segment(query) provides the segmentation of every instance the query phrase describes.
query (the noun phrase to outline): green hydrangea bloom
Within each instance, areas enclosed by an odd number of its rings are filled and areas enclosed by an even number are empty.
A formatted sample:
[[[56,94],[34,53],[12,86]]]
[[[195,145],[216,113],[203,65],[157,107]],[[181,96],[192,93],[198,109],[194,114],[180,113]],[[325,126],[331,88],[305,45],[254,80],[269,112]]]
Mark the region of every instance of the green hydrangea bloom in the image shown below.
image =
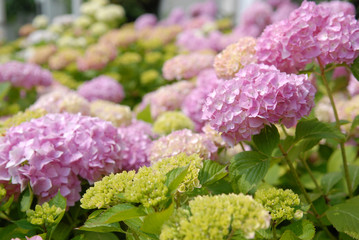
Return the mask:
[[[117,62],[115,63],[121,65],[138,64],[140,61],[141,63],[142,58],[141,55],[135,52],[126,52],[118,57],[115,61]]]
[[[135,175],[135,171],[130,171],[128,172],[124,171],[117,174],[111,174],[108,176],[106,176],[100,181],[95,182],[93,187],[89,188],[81,199],[81,207],[85,209],[103,208],[107,208],[119,204],[124,200],[119,198],[119,194],[124,192],[125,188],[130,185]]]
[[[130,125],[132,120],[132,113],[130,107],[123,105],[117,104],[109,101],[101,100],[96,100],[90,103],[90,112],[91,116],[98,117],[103,120],[110,121],[113,125],[117,127]]]
[[[82,82],[78,82],[70,75],[60,71],[55,71],[51,73],[53,74],[52,75],[55,80],[65,86],[71,89],[77,89],[77,88],[81,83]]]
[[[274,188],[265,188],[257,191],[255,195],[255,199],[259,202],[270,212],[272,220],[279,222],[285,220],[290,220],[294,218],[299,219],[302,215],[301,210],[297,210],[300,204],[300,200],[299,196],[289,189],[286,190]]]
[[[5,198],[6,194],[6,190],[3,185],[0,185],[0,202]]]
[[[7,129],[11,127],[20,125],[21,123],[29,121],[32,119],[39,118],[43,116],[47,113],[45,110],[41,109],[38,109],[34,110],[27,110],[24,112],[19,112],[6,120],[4,122],[0,123],[0,135],[5,133]]]
[[[153,82],[157,80],[155,79],[158,79],[160,75],[159,72],[153,69],[151,69],[146,71],[145,71],[141,74],[140,79],[141,84],[148,84]]]
[[[161,114],[156,120],[153,125],[153,131],[158,134],[163,135],[167,135],[174,131],[184,129],[188,129],[192,130],[194,129],[194,125],[190,118],[189,118],[181,112],[175,111],[169,111]]]
[[[164,225],[160,235],[160,240],[175,239],[225,239],[230,233],[230,229],[234,232],[241,230],[246,238],[253,238],[256,230],[268,228],[270,224],[270,214],[264,209],[262,205],[255,201],[252,197],[241,194],[231,194],[227,195],[223,194],[214,196],[199,196],[189,202],[189,211],[179,208]]]
[[[191,191],[195,188],[200,188],[201,186],[198,176],[200,170],[203,166],[203,160],[198,154],[194,154],[189,157],[186,153],[182,153],[175,156],[169,158],[165,158],[153,164],[152,167],[154,169],[162,172],[165,174],[176,168],[183,167],[189,165],[188,171],[183,181],[179,186],[178,191],[181,192]]]
[[[58,207],[54,205],[50,207],[48,203],[46,202],[42,205],[36,205],[35,210],[30,210],[32,209],[27,210],[26,215],[27,213],[28,220],[31,224],[38,225],[50,225],[54,223],[59,215],[65,210]]]
[[[166,177],[162,172],[156,170],[149,167],[141,167],[138,172],[133,179],[133,182],[129,184],[125,190],[124,196],[127,201],[131,202],[140,203],[146,207],[155,206],[161,202],[166,199],[166,195],[168,190],[167,186],[165,185]]]
[[[149,52],[145,54],[145,62],[149,64],[155,64],[159,62],[163,59],[163,57],[162,53],[158,52]]]

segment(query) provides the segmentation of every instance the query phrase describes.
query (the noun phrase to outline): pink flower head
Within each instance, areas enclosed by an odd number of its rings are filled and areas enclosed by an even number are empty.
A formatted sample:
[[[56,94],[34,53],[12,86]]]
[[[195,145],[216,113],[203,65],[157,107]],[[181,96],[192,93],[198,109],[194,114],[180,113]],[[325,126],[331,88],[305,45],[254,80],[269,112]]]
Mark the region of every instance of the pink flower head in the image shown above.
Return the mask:
[[[358,80],[353,76],[355,75],[351,75],[349,81],[348,88],[347,86],[348,91],[352,97],[358,95],[359,93],[359,84]]]
[[[265,124],[282,122],[288,128],[294,126],[301,117],[309,114],[314,104],[315,89],[306,75],[299,75],[282,73],[273,66],[269,66],[261,64],[252,64],[246,66],[237,73],[234,79],[222,82],[214,91],[209,94],[207,99],[203,108],[203,116],[204,120],[208,120],[213,128],[222,133],[223,139],[232,146],[239,141],[246,140],[250,140],[251,136],[259,133]]]
[[[78,93],[89,101],[99,100],[98,99],[110,101],[118,103],[119,102],[123,100],[125,94],[122,85],[112,78],[104,75],[95,78],[90,81],[83,83],[78,89]]]
[[[214,19],[217,13],[217,6],[215,1],[213,0],[209,0],[205,2],[200,2],[192,5],[190,8],[190,15],[193,17],[204,16],[202,15],[208,16]]]
[[[115,46],[111,44],[107,44],[103,42],[90,46],[87,50],[86,49],[85,56],[77,58],[77,63],[78,69],[81,71],[94,70],[100,70],[104,68],[111,61],[115,59],[117,55],[117,51]]]
[[[121,151],[121,155],[123,159],[122,164],[122,169],[127,171],[132,170],[137,170],[143,166],[149,166],[150,163],[147,154],[148,149],[150,146],[155,135],[152,131],[152,126],[146,122],[138,121],[134,121],[130,126],[118,128],[118,133],[123,143],[123,148]]]
[[[164,78],[168,80],[172,80],[189,79],[196,76],[199,72],[203,70],[212,66],[214,60],[214,56],[211,54],[192,53],[187,55],[179,55],[173,58],[166,61],[162,69]]]
[[[22,87],[28,89],[37,86],[48,86],[52,84],[53,80],[51,73],[47,70],[43,69],[39,66],[35,64],[29,63],[23,63],[15,61],[11,61],[0,65],[0,82],[10,82],[13,86],[18,87]]]
[[[291,12],[298,8],[298,5],[293,3],[289,1],[285,2],[287,3],[283,3],[279,5],[274,13],[272,14],[271,19],[272,23],[278,22],[282,20],[284,20],[288,18]]]
[[[162,113],[168,111],[179,110],[184,99],[191,91],[194,87],[193,83],[186,81],[181,81],[170,85],[164,86],[160,88],[153,92],[146,94],[143,99],[137,110],[138,113],[143,110],[148,105],[150,105],[151,113],[153,119],[155,119]]]
[[[122,47],[126,48],[127,47],[136,41],[138,37],[138,34],[136,30],[131,28],[122,28],[118,29],[115,29],[110,31],[105,34],[99,39],[99,43],[102,44],[107,45],[111,45],[113,49],[114,53],[115,52],[117,47]],[[144,29],[147,30],[151,30],[149,29]],[[116,56],[115,54],[114,59]]]
[[[165,19],[160,22],[160,25],[166,26],[175,25],[180,25],[184,23],[187,19],[188,18],[185,13],[183,9],[177,7],[172,10],[166,19]]]
[[[340,13],[341,12],[345,14],[343,15],[355,15],[356,12],[355,7],[352,3],[344,1],[331,1],[327,2],[322,2],[318,5],[323,6],[328,8],[331,10],[332,14]]]
[[[202,134],[194,133],[191,130],[185,129],[173,132],[166,136],[164,136],[153,142],[149,150],[149,158],[152,163],[159,161],[159,160],[177,155],[183,152],[188,155],[197,154],[201,157],[205,159],[211,159],[215,158],[217,150],[216,146],[206,135]]]
[[[184,50],[193,51],[197,51],[211,49],[211,44],[209,38],[206,37],[202,31],[195,29],[190,29],[184,31],[177,36],[176,44],[180,49]]]
[[[56,195],[58,190],[68,199],[68,206],[74,205],[75,201],[80,200],[81,183],[77,176],[80,176],[91,183],[99,179],[104,175],[120,170],[122,161],[120,152],[122,148],[119,137],[117,133],[117,129],[108,122],[95,118],[84,116],[64,113],[62,114],[48,114],[43,117],[26,122],[7,130],[6,135],[0,139],[0,164],[1,180],[11,180],[13,184],[20,184],[23,191],[29,181],[35,195],[39,196],[40,202],[47,201]]]
[[[157,23],[157,17],[153,14],[144,14],[139,17],[138,17],[134,23],[135,29],[138,30],[142,30],[142,29],[154,27]]]

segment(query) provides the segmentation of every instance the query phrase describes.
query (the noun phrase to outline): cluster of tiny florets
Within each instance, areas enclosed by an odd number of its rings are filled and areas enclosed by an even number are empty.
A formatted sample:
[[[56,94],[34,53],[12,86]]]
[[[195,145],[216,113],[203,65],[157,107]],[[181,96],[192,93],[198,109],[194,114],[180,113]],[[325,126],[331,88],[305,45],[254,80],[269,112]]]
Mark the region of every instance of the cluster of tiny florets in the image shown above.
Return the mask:
[[[130,124],[131,124],[132,118],[132,114],[131,110],[128,106],[116,104],[112,102],[103,100],[96,100],[90,103],[90,112],[91,116],[98,117],[103,120],[110,121],[113,125],[117,127],[126,126]]]
[[[30,210],[32,209],[27,210],[26,215],[27,213],[28,220],[31,224],[38,225],[43,225],[48,226],[55,223],[56,220],[59,215],[65,210],[55,206],[55,205],[50,206],[48,202],[43,203],[40,207],[40,205],[36,205],[35,210]]]
[[[161,135],[165,135],[169,134],[174,131],[184,129],[188,129],[192,130],[194,129],[194,125],[192,121],[187,116],[182,113],[178,111],[169,111],[161,114],[156,120],[153,125],[153,131],[158,134]]]

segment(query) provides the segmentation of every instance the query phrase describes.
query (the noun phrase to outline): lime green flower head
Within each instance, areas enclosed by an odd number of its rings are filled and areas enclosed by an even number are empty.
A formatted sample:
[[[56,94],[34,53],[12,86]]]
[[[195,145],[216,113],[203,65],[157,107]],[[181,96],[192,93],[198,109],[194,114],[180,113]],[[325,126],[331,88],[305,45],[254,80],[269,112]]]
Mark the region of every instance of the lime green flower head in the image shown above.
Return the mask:
[[[53,72],[52,73],[53,77],[56,81],[69,88],[73,89],[77,89],[77,88],[81,83],[76,81],[72,76],[63,72],[59,71],[55,71]]]
[[[65,210],[55,206],[56,205],[51,206],[51,208],[47,201],[42,205],[36,205],[35,210],[30,210],[32,209],[27,210],[26,215],[27,213],[28,220],[31,224],[38,225],[50,225],[54,223],[59,215]]]
[[[81,207],[85,209],[103,208],[107,208],[119,204],[124,200],[119,198],[119,194],[124,192],[126,187],[131,184],[133,179],[135,175],[135,171],[130,171],[128,172],[124,171],[117,174],[110,174],[109,176],[105,176],[102,180],[95,182],[94,186],[88,189],[80,201],[81,201]]]
[[[132,118],[132,113],[130,109],[130,107],[124,105],[116,104],[112,102],[103,100],[96,100],[90,103],[90,110],[91,116],[98,117],[103,120],[110,121],[113,125],[117,127],[124,126],[131,124]]]
[[[210,239],[208,240],[225,239],[231,232],[241,231],[246,238],[254,238],[256,230],[269,228],[270,222],[270,214],[264,209],[262,205],[255,201],[252,197],[241,194],[231,194],[227,195],[223,194],[214,196],[199,196],[189,202],[189,210],[181,209],[175,210],[177,211],[163,226],[160,236],[160,240],[173,239]]]
[[[2,185],[0,185],[0,202],[5,198],[6,194],[6,190],[4,186]]]
[[[163,59],[163,57],[162,53],[155,51],[151,52],[149,52],[145,54],[145,62],[149,64],[155,64],[159,62]]]
[[[166,195],[168,190],[167,186],[165,184],[166,179],[166,175],[161,172],[151,168],[147,167],[143,167],[138,170],[138,172],[133,179],[133,182],[126,187],[125,191],[124,196],[127,201],[137,203],[141,203],[144,207],[156,206],[161,202],[166,199]]]
[[[266,210],[270,212],[272,220],[279,222],[285,220],[290,220],[294,218],[296,219],[301,218],[303,214],[301,210],[297,210],[300,206],[300,201],[299,196],[289,189],[286,190],[274,188],[264,188],[257,191],[255,195],[255,199],[264,206]]]
[[[175,111],[170,111],[162,113],[159,117],[158,117],[154,123],[153,127],[153,131],[158,134],[161,135],[167,135],[175,131],[183,129],[188,129],[192,130],[194,129],[194,125],[192,121],[185,115],[181,112]]]
[[[160,76],[159,72],[153,69],[152,69],[145,71],[141,74],[140,79],[141,84],[148,84],[156,81]]]
[[[137,64],[137,63],[141,62],[142,58],[141,55],[135,52],[127,52],[119,56],[118,57],[115,61],[116,61],[116,64],[123,65]]]
[[[169,158],[164,158],[152,165],[153,169],[163,172],[163,174],[166,174],[172,170],[176,168],[183,167],[189,165],[188,171],[183,181],[180,185],[177,191],[182,192],[191,191],[195,188],[200,188],[201,186],[199,181],[198,176],[200,170],[203,166],[203,159],[199,155],[195,154],[189,156],[185,153],[181,153]]]

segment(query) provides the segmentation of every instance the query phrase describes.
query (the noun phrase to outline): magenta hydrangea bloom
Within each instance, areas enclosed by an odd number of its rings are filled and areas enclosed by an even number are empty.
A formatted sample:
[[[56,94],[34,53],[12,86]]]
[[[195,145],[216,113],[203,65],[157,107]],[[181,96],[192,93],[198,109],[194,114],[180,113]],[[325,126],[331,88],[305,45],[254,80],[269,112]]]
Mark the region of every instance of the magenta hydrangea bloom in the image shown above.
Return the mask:
[[[118,128],[118,132],[123,143],[123,148],[121,151],[121,155],[123,159],[122,164],[122,169],[127,171],[132,170],[137,170],[143,166],[149,166],[150,164],[147,154],[147,152],[152,142],[152,139],[157,136],[152,132],[152,125],[148,123],[141,121],[134,121],[131,125],[124,127]]]
[[[197,80],[197,87],[186,96],[182,104],[182,111],[195,123],[195,131],[200,132],[205,124],[205,122],[202,118],[202,109],[208,94],[214,90],[222,80],[219,80],[216,75],[216,72],[212,69],[208,69],[203,71],[198,75]]]
[[[141,30],[147,28],[154,27],[157,23],[157,19],[156,15],[152,14],[144,14],[139,17],[138,17],[134,23],[135,29],[137,30]]]
[[[18,87],[22,87],[28,89],[37,86],[48,86],[52,84],[53,80],[51,73],[47,70],[46,70],[35,64],[29,63],[23,63],[15,61],[11,61],[0,65],[0,82],[10,82],[13,86]]]
[[[195,87],[193,83],[186,81],[181,81],[176,83],[169,85],[161,87],[155,91],[149,93],[144,96],[142,101],[139,106],[136,110],[137,113],[145,109],[149,104],[150,106],[152,119],[156,119],[161,113],[168,111],[172,111],[180,109],[182,103],[184,99],[191,91]]]
[[[88,180],[91,183],[99,179],[104,175],[121,170],[122,165],[121,150],[121,140],[117,133],[117,129],[108,122],[95,118],[85,116],[65,113],[61,114],[48,114],[43,117],[26,122],[7,130],[6,135],[0,139],[0,180],[7,181],[11,180],[12,184],[20,184],[23,191],[28,182],[33,190],[34,194],[39,197],[40,202],[47,201],[56,195],[59,190],[68,200],[68,206],[72,206],[80,197],[81,183],[78,177]]]
[[[166,61],[164,64],[162,69],[163,73],[163,77],[168,80],[172,80],[189,79],[196,76],[199,72],[207,68],[211,68],[214,60],[214,56],[215,55],[211,54],[192,53],[185,55],[186,54],[179,55]]]
[[[299,75],[282,73],[273,66],[269,66],[262,64],[252,64],[246,66],[237,73],[234,79],[222,82],[214,91],[210,93],[203,108],[203,116],[204,120],[208,120],[213,128],[222,133],[223,139],[232,146],[236,143],[243,140],[250,140],[251,136],[259,133],[265,124],[276,123],[282,122],[287,128],[294,126],[301,117],[309,114],[314,104],[314,97],[316,90],[306,75]]]
[[[104,75],[95,78],[90,81],[84,83],[80,86],[79,87],[77,91],[78,93],[89,101],[100,100],[98,99],[110,101],[118,103],[118,102],[122,101],[125,95],[122,85],[112,78]]]
[[[164,158],[172,157],[179,154],[183,152],[188,155],[197,154],[201,157],[205,159],[215,159],[217,151],[217,147],[212,140],[209,139],[206,135],[197,133],[193,133],[192,131],[187,129],[175,131],[168,135],[164,136],[153,142],[149,150],[149,158],[152,163],[159,161]]]

